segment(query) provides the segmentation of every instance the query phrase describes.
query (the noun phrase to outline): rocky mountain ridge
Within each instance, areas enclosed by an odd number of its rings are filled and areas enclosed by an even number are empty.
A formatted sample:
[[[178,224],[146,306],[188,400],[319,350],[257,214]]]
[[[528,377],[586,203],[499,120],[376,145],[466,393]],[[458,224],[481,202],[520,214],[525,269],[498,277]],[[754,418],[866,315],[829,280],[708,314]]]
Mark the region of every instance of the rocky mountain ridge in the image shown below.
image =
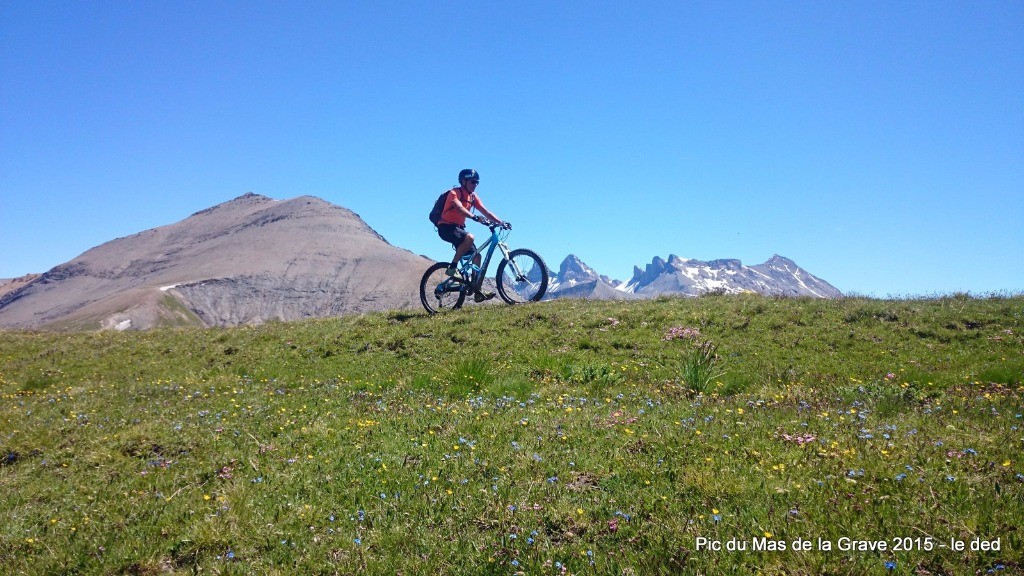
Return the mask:
[[[682,258],[673,254],[666,260],[656,256],[643,270],[635,266],[633,276],[628,282],[621,282],[601,275],[572,254],[565,259],[557,272],[552,271],[553,280],[548,298],[578,297],[609,298],[650,297],[669,294],[694,296],[711,292],[734,293],[752,292],[768,295],[834,298],[843,296],[838,289],[803,269],[790,259],[777,255],[762,264],[747,267],[735,259],[704,261]]]

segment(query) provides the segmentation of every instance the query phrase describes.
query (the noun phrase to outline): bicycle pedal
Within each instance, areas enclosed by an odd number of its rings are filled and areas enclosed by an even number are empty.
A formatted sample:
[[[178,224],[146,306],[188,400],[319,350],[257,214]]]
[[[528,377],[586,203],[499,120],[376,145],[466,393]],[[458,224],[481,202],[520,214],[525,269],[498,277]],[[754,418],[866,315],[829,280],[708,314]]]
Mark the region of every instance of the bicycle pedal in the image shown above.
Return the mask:
[[[474,296],[474,300],[477,302],[482,302],[493,299],[495,297],[495,293],[491,292],[477,292]]]

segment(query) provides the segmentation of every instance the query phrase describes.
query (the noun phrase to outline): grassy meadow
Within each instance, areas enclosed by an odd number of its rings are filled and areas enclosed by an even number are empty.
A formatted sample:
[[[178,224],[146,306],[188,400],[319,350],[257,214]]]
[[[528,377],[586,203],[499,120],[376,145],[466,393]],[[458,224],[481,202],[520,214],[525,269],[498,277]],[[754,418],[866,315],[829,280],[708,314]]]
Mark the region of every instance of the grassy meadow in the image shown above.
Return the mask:
[[[880,574],[1021,574],[1024,562],[1024,296],[955,297],[910,300],[845,299],[829,301],[743,295],[628,302],[561,301],[522,306],[475,306],[435,317],[415,312],[397,312],[229,329],[167,329],[128,333],[0,333],[0,573],[5,574]]]

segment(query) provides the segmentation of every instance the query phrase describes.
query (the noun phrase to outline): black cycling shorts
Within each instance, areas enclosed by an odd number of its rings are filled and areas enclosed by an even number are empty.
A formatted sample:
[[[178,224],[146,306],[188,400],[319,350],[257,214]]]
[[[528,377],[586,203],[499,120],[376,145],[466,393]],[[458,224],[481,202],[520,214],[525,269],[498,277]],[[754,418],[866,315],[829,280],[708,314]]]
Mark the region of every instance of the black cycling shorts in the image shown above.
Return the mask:
[[[439,237],[447,242],[451,243],[456,249],[465,239],[468,233],[464,226],[460,226],[448,224],[439,224],[437,227]]]

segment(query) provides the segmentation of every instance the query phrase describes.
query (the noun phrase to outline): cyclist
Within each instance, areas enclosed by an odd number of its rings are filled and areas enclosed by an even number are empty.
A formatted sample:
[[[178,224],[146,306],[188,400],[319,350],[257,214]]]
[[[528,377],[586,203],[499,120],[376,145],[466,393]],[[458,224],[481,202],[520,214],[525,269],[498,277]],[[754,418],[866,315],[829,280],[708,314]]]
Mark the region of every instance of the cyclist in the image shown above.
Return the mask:
[[[452,262],[446,271],[447,275],[462,281],[470,281],[464,277],[458,269],[459,260],[474,248],[474,236],[466,231],[465,224],[467,218],[483,223],[489,219],[506,227],[510,227],[485,207],[475,192],[480,180],[479,174],[473,169],[465,169],[459,172],[459,186],[449,190],[437,228],[440,238],[452,244],[456,251]],[[496,295],[492,292],[477,292],[473,298],[478,302],[491,299]],[[470,210],[476,208],[483,216],[474,215]],[[479,266],[479,254],[474,261]]]

